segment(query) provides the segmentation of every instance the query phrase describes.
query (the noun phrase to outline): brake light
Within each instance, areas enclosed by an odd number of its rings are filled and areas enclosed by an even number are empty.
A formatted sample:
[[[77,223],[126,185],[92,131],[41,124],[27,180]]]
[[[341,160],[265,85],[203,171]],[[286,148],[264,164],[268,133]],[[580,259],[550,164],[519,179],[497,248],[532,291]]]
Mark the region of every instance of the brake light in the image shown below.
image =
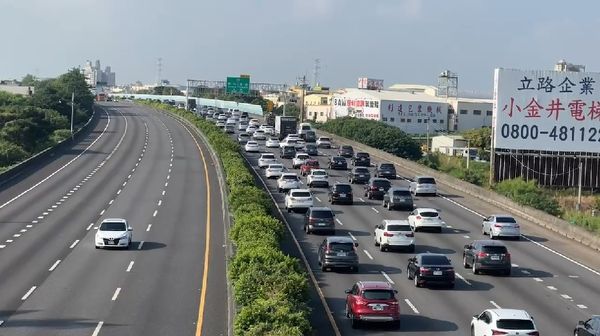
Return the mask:
[[[490,335],[506,335],[509,333],[507,332],[496,330],[492,330],[492,334]]]
[[[504,225],[498,224],[494,224],[494,227],[501,227]]]
[[[394,235],[393,233],[385,232],[382,234],[386,237],[393,237]]]
[[[367,305],[368,303],[368,301],[363,299],[362,297],[357,297],[356,301],[354,302],[358,305]]]
[[[418,215],[415,217],[417,220],[421,220],[423,218],[419,215]]]
[[[431,270],[430,268],[424,267],[420,267],[419,270],[421,274],[430,272]]]
[[[479,252],[477,255],[478,258],[484,258],[488,256],[488,253],[483,252]]]
[[[411,233],[406,233],[405,236],[408,237],[414,237],[414,233],[410,232]]]
[[[512,227],[516,228],[520,228],[519,224],[514,224],[514,226]]]

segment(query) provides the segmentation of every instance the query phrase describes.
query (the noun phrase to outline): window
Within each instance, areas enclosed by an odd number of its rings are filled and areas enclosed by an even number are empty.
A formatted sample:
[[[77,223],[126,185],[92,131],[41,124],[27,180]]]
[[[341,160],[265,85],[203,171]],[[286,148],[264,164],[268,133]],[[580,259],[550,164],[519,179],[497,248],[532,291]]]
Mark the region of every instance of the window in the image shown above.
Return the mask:
[[[390,122],[394,122],[395,120],[395,118],[394,117],[390,117]]]
[[[407,123],[411,123],[412,121],[412,119],[410,118],[405,119],[407,120]]]
[[[417,123],[421,123],[422,121],[422,119],[417,119]]]
[[[461,109],[460,112],[460,114],[467,114],[467,110]]]
[[[328,98],[326,97],[321,97],[321,105],[327,105],[328,103]]]
[[[498,328],[512,330],[530,330],[534,329],[533,321],[529,320],[513,319],[501,319],[496,322]]]
[[[437,119],[432,119],[433,123],[437,123]]]
[[[406,122],[405,121],[405,118],[401,118],[400,121],[402,123]]]
[[[378,300],[389,300],[394,298],[394,292],[389,290],[366,290],[363,292],[363,296],[365,299]]]
[[[324,114],[324,112],[320,112],[320,113],[321,118]]]
[[[383,117],[382,120],[382,121],[387,122],[387,117]]]
[[[481,110],[474,110],[473,113],[475,115],[481,115]]]
[[[440,124],[443,124],[444,122],[443,118],[442,120],[441,118],[439,121]]]
[[[486,110],[486,115],[488,116],[492,116],[492,111],[488,110],[487,112]]]

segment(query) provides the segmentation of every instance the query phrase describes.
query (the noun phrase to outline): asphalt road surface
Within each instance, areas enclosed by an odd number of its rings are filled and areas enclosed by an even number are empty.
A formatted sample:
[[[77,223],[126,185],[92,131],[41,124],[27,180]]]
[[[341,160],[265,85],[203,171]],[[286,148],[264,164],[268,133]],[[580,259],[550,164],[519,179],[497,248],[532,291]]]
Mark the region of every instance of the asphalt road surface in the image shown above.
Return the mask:
[[[148,108],[125,103],[105,103],[98,106],[92,131],[81,140],[50,161],[39,166],[37,170],[0,189],[0,335],[201,335],[227,335],[228,310],[225,274],[225,240],[221,194],[215,169],[208,151],[197,135],[173,118]],[[99,222],[108,217],[125,217],[133,228],[133,244],[129,250],[98,250],[94,248],[94,234]]]

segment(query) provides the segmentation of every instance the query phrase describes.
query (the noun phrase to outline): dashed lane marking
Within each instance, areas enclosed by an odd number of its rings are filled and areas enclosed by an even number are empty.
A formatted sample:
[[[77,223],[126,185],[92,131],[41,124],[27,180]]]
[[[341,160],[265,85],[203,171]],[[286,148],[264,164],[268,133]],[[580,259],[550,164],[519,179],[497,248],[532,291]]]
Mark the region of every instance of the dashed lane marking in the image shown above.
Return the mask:
[[[588,307],[582,304],[578,304],[577,307],[581,309],[587,309]]]
[[[340,220],[336,218],[337,219],[335,219],[338,224],[343,226],[343,224]]]
[[[348,231],[348,235],[355,241],[358,240],[349,232]]]
[[[380,271],[381,273],[386,279],[389,283],[394,284],[395,284],[393,280],[388,276],[386,272],[382,271]]]
[[[561,294],[561,298],[562,296],[563,298],[568,300],[572,300],[572,297],[566,294]]]
[[[150,231],[150,230],[152,226],[152,224],[148,224],[146,231],[146,232]]]
[[[502,309],[501,306],[500,306],[496,303],[494,301],[490,301],[490,302],[494,307],[498,309]]]
[[[379,213],[379,211],[373,207],[370,208],[374,211],[374,212]]]
[[[542,282],[544,281],[540,278],[535,278],[533,279],[537,282]]]
[[[415,314],[420,314],[419,312],[412,302],[408,299],[404,299],[404,300],[408,306],[412,309]]]
[[[31,287],[31,289],[20,299],[23,301],[24,301],[34,292],[37,287],[35,286]]]
[[[86,229],[86,231],[88,231],[93,227],[94,223],[91,223]]]
[[[140,241],[138,245],[138,248],[136,249],[141,250],[144,243],[144,241]]]
[[[461,275],[459,273],[455,273],[457,277],[467,284],[467,285],[471,286],[472,284]]]
[[[134,264],[134,261],[131,261],[128,266],[126,270],[126,272],[130,272]]]
[[[366,250],[363,250],[364,252],[367,256],[368,257],[372,260],[374,259],[370,253]]]
[[[116,301],[116,299],[117,299],[120,292],[121,292],[121,288],[119,288],[121,287],[117,288],[112,297],[111,301]]]
[[[80,240],[76,240],[71,244],[70,249],[72,249],[78,244]]]
[[[54,271],[61,261],[60,259],[56,261],[49,269],[50,272]]]

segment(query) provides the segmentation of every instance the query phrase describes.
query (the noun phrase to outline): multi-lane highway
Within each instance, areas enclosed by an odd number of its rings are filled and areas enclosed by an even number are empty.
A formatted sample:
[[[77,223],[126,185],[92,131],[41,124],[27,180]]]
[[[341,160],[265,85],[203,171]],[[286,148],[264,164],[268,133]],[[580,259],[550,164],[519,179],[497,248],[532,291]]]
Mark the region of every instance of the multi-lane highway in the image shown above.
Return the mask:
[[[93,129],[76,144],[40,167],[33,173],[5,186],[0,191],[0,335],[200,335],[227,335],[229,315],[225,274],[225,241],[221,192],[211,155],[196,133],[171,117],[148,108],[125,103],[106,103],[97,107]],[[133,244],[129,250],[95,250],[94,245],[94,232],[101,220],[111,217],[125,217],[133,228]]]
[[[407,259],[412,255],[405,252],[381,252],[373,243],[373,229],[384,219],[407,219],[407,211],[389,211],[383,208],[381,202],[363,197],[363,185],[353,185],[354,205],[332,205],[328,203],[327,188],[312,188],[315,205],[330,206],[336,214],[337,230],[335,235],[348,235],[359,244],[360,268],[358,273],[344,272],[322,272],[317,262],[317,249],[324,237],[303,233],[303,214],[285,213],[285,218],[307,258],[341,334],[346,335],[362,335],[365,330],[353,330],[344,314],[345,290],[358,280],[389,281],[396,287],[401,307],[402,325],[400,332],[375,326],[367,327],[370,335],[385,335],[399,332],[410,335],[468,335],[472,316],[490,308],[511,308],[524,309],[533,315],[541,335],[569,335],[578,321],[600,312],[600,272],[600,262],[597,254],[562,237],[555,235],[527,222],[521,221],[523,237],[518,241],[505,241],[512,256],[513,269],[512,276],[476,275],[462,266],[462,253],[464,245],[475,239],[486,239],[481,233],[481,218],[487,214],[508,212],[474,198],[440,186],[440,195],[436,197],[416,197],[415,206],[437,208],[448,225],[441,233],[417,232],[416,253],[424,252],[443,253],[451,259],[456,271],[456,285],[455,289],[439,288],[416,288],[406,275]],[[284,194],[278,193],[275,180],[266,180],[257,165],[258,153],[244,153],[246,157],[265,182],[279,207],[283,209]],[[330,170],[330,182],[347,182],[346,171]],[[327,156],[337,153],[335,149],[321,149],[318,158],[322,167],[326,167]],[[393,185],[408,186],[407,173],[400,170]],[[279,149],[267,149],[261,141],[261,152],[273,152],[278,156]],[[291,160],[279,159],[292,172],[299,172],[291,168]]]

